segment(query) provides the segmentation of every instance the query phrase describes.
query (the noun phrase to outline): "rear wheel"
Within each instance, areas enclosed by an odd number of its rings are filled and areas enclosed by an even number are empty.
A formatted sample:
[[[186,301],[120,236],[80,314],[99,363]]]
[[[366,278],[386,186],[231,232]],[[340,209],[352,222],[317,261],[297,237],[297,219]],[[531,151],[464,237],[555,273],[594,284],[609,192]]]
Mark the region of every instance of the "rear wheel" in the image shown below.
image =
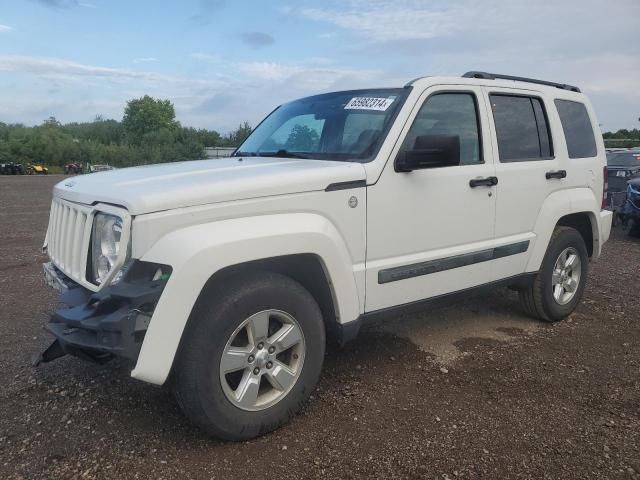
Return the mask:
[[[198,426],[213,436],[227,440],[245,440],[273,430],[285,423],[298,412],[309,396],[319,377],[323,361],[325,345],[325,331],[320,309],[311,294],[295,281],[283,275],[264,272],[235,278],[214,291],[207,292],[195,308],[181,344],[181,349],[174,373],[174,391],[178,402],[187,416]]]
[[[557,227],[553,234],[540,269],[531,286],[520,291],[520,298],[523,308],[529,315],[548,322],[554,322],[564,319],[575,309],[581,298],[585,287],[588,270],[588,253],[583,239],[579,232],[572,228],[566,227]]]

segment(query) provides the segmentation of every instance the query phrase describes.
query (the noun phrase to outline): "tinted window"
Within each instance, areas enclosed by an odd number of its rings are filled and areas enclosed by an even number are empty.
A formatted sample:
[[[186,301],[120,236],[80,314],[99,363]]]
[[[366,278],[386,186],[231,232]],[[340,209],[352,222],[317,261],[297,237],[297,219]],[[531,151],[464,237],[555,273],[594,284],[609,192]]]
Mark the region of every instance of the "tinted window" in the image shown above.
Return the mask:
[[[597,151],[595,139],[590,119],[587,111],[585,105],[579,102],[555,99],[555,102],[561,121],[567,145],[568,153],[570,158],[578,158],[593,157],[597,155]]]
[[[494,94],[490,96],[496,130],[500,162],[506,162],[540,160],[552,157],[553,153],[549,132],[548,124],[544,108],[540,99],[531,97]]]
[[[436,136],[452,139],[459,143],[460,159],[460,164],[476,164],[482,162],[480,135],[475,95],[468,93],[444,93],[434,95],[428,98],[421,108],[412,125],[403,143],[403,150],[418,150],[425,137]]]
[[[341,152],[360,152],[359,144],[366,136],[371,137],[378,136],[384,129],[385,116],[374,113],[362,112],[355,111],[349,115],[345,119],[341,145],[336,146],[336,149]]]
[[[280,149],[285,149],[292,152],[310,152],[317,149],[323,129],[324,121],[316,119],[310,114],[296,116],[290,119],[277,129],[263,144],[263,148],[276,151]]]
[[[234,154],[236,156],[268,156],[319,159],[342,161],[369,162],[375,157],[406,98],[410,89],[377,89],[336,92],[304,98],[283,105],[276,109],[255,129]]]
[[[607,162],[609,166],[634,167],[640,167],[640,151],[636,152],[631,152],[613,153],[607,154]]]

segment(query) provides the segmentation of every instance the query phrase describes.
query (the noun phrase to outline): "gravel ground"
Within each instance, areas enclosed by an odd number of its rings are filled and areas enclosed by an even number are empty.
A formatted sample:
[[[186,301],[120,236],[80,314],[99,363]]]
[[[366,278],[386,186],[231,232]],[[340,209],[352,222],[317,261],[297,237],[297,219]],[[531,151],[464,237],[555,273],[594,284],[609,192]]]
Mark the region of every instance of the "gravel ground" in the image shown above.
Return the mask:
[[[599,263],[592,265],[587,291],[580,307],[567,321],[551,326],[528,320],[519,315],[516,295],[503,289],[433,306],[428,312],[397,320],[381,328],[367,331],[345,349],[329,348],[321,383],[303,412],[283,429],[248,443],[223,443],[207,438],[184,419],[168,391],[130,379],[126,367],[115,362],[99,367],[68,356],[35,369],[30,366],[30,358],[51,341],[41,327],[55,304],[55,295],[41,282],[41,247],[48,217],[51,186],[61,178],[47,177],[0,177],[0,479],[103,478],[192,478],[245,479],[248,474],[269,478],[459,478],[640,479],[640,242],[614,232]]]

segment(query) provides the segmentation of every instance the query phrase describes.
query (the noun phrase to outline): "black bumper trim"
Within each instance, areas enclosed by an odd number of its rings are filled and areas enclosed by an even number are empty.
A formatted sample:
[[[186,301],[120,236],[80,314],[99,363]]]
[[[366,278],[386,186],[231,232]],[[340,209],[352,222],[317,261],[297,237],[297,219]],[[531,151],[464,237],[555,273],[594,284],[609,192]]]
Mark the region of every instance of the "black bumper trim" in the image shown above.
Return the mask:
[[[75,287],[60,295],[59,301],[67,306],[54,312],[45,328],[56,338],[52,345],[39,356],[34,359],[34,365],[52,360],[65,354],[69,354],[101,363],[115,356],[135,361],[137,360],[150,318],[166,284],[166,280],[148,281],[128,281],[126,279],[117,284],[93,293],[80,286]]]

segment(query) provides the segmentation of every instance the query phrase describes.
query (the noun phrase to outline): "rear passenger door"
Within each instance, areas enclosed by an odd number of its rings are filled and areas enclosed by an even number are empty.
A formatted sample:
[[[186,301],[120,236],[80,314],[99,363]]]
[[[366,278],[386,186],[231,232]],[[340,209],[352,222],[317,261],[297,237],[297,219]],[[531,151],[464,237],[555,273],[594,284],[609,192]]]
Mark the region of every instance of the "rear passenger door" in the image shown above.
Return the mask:
[[[552,107],[552,101],[539,92],[501,88],[485,88],[485,100],[488,104],[493,132],[492,139],[498,182],[497,189],[495,235],[496,245],[519,245],[521,249],[529,250],[535,240],[534,227],[544,200],[554,191],[565,188],[569,174],[566,160],[557,154],[555,146],[560,144],[559,139],[554,138],[553,131],[560,131],[552,125],[557,119],[548,114]],[[509,267],[511,276],[525,272],[528,255],[518,255],[513,257]]]

